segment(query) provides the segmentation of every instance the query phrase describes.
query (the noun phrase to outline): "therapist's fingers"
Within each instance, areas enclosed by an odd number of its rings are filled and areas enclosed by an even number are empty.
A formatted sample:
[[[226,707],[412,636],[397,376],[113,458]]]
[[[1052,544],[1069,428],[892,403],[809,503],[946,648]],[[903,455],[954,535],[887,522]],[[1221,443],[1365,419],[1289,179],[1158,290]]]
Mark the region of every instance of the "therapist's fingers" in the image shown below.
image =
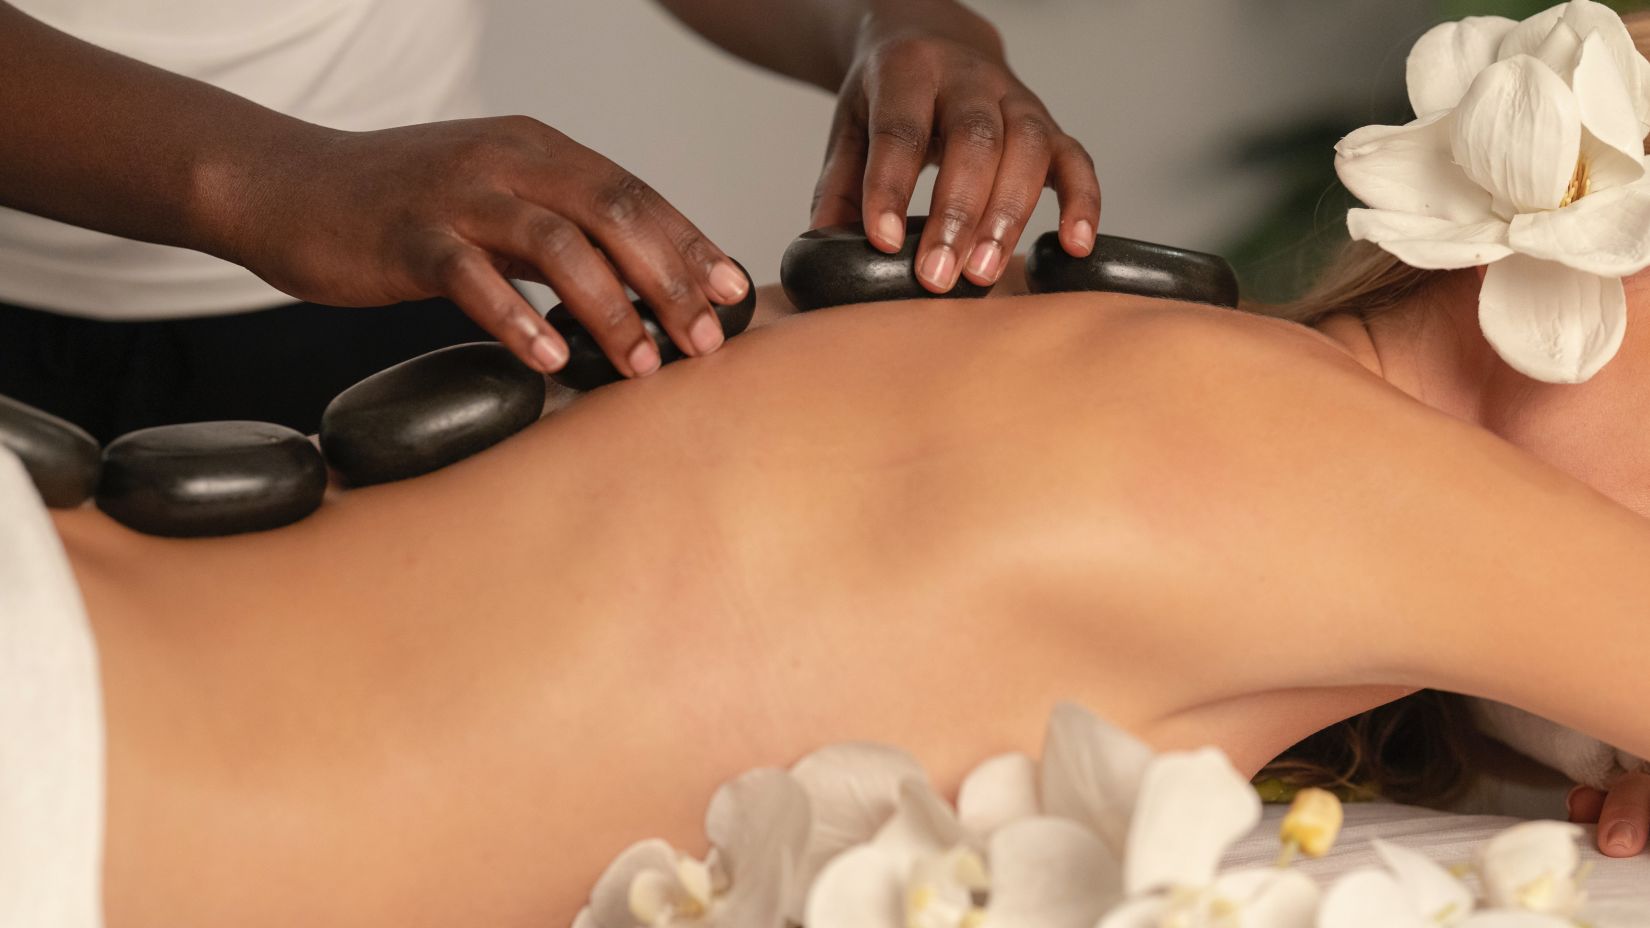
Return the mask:
[[[541,373],[552,373],[564,366],[569,358],[568,348],[560,336],[502,276],[487,253],[472,246],[453,243],[440,249],[433,262],[438,288],[484,329]]]
[[[955,285],[972,250],[976,229],[992,193],[1004,151],[1004,123],[999,97],[966,91],[944,102],[936,129],[942,148],[939,174],[936,179],[929,218],[916,257],[917,276],[924,286],[936,293],[949,292]]]
[[[1048,179],[1053,141],[1059,130],[1040,107],[1006,106],[1004,151],[988,205],[978,226],[965,263],[965,273],[973,283],[983,286],[993,286],[1000,279],[1012,256]]]
[[[721,346],[725,335],[711,307],[712,299],[729,304],[743,299],[747,283],[743,274],[700,231],[650,187],[625,171],[606,180],[593,199],[594,210],[585,217],[586,227],[609,259],[653,312],[672,340],[689,356],[706,355]],[[634,349],[657,366],[657,356],[649,339]]]
[[[585,327],[619,371],[630,377],[644,375],[657,367],[657,352],[612,266],[574,222],[551,211],[512,197],[507,197],[488,205],[488,221],[473,234],[482,246],[536,272],[535,276],[553,289],[569,311]],[[638,346],[645,344],[654,354],[637,357]]]
[[[899,60],[884,67],[899,70],[898,77],[873,83],[868,105],[868,140],[862,202],[867,233],[873,245],[888,253],[896,252],[904,245],[905,219],[920,174],[928,161],[933,132],[934,110],[938,88],[931,73],[921,68],[921,58]]]
[[[519,197],[572,221],[590,242],[599,247],[624,280],[651,309],[670,338],[689,356],[705,355],[721,346],[724,336],[710,303],[731,304],[740,302],[748,293],[749,281],[729,257],[647,183],[607,159],[581,148],[565,165],[548,160],[516,189]],[[634,330],[637,340],[625,348],[625,363],[613,358],[619,368],[642,376],[659,367],[658,349],[639,327]]]
[[[810,214],[810,229],[863,222],[862,201],[867,152],[867,137],[863,112],[857,112],[861,99],[855,95],[847,102],[840,103],[831,130],[826,159],[814,191]]]
[[[1054,140],[1049,179],[1059,201],[1061,216],[1059,226],[1060,240],[1067,253],[1077,257],[1087,256],[1094,248],[1102,204],[1101,190],[1092,158],[1082,144],[1072,137],[1062,134]]]
[[[1598,849],[1606,855],[1613,857],[1628,857],[1637,855],[1644,850],[1650,831],[1650,775],[1642,772],[1631,772],[1612,783],[1599,817],[1598,836]]]
[[[1602,791],[1591,787],[1578,785],[1572,789],[1566,798],[1566,807],[1569,821],[1578,824],[1596,824],[1602,812],[1606,794]]]

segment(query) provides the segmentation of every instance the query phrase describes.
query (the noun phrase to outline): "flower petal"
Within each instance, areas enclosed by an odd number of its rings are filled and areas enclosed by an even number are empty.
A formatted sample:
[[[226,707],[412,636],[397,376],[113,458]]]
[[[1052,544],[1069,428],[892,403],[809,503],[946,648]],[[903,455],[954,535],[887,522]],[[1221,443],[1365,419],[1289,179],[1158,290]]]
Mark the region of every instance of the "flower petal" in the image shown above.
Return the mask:
[[[1608,190],[1581,199],[1561,210],[1521,215],[1514,218],[1509,228],[1508,243],[1519,252],[1532,257],[1560,263],[1579,271],[1610,277],[1630,276],[1650,265],[1650,182]]]
[[[1489,266],[1480,295],[1479,318],[1484,335],[1505,362],[1530,378],[1551,383],[1580,383],[1589,379],[1620,350],[1626,322],[1626,296],[1621,280],[1575,271],[1558,264],[1517,255]]]
[[[1518,24],[1513,20],[1496,16],[1480,16],[1442,24],[1428,31],[1414,46],[1407,61],[1406,75],[1410,99],[1417,116],[1427,116],[1442,110],[1452,109],[1458,104],[1476,75],[1495,61],[1502,42]]]
[[[1164,916],[1168,911],[1170,903],[1163,897],[1149,896],[1143,898],[1126,901],[1105,915],[1095,928],[1161,928]]]
[[[578,912],[572,924],[572,928],[598,928],[594,918],[588,906]]]
[[[1375,850],[1400,885],[1416,911],[1429,919],[1444,923],[1447,915],[1464,915],[1474,908],[1474,895],[1467,886],[1430,858],[1409,849],[1374,838],[1372,843]]]
[[[1352,872],[1341,878],[1324,894],[1318,916],[1318,928],[1428,928],[1429,923],[1417,913],[1397,881],[1387,873],[1377,870],[1367,869]]]
[[[1463,223],[1485,220],[1491,216],[1492,197],[1488,191],[1473,182],[1454,162],[1451,147],[1455,114],[1446,110],[1401,126],[1370,126],[1353,132],[1336,145],[1335,168],[1344,185],[1361,201],[1374,208],[1435,217]]]
[[[1503,41],[1497,56],[1498,60],[1504,60],[1521,55],[1532,55],[1539,49],[1553,29],[1564,17],[1565,9],[1561,4],[1550,8],[1525,20],[1508,33]]]
[[[807,896],[802,923],[811,928],[904,928],[905,875],[898,861],[875,845],[861,845],[837,856],[824,867]]]
[[[1477,864],[1487,902],[1494,907],[1517,908],[1564,916],[1572,915],[1580,900],[1565,887],[1573,887],[1574,877],[1580,865],[1578,842],[1584,831],[1577,825],[1537,820],[1512,827],[1493,838],[1480,849]],[[1539,893],[1540,898],[1534,898],[1530,889],[1539,885],[1551,887],[1552,891]]]
[[[747,773],[721,787],[713,797],[707,813],[706,832],[712,846],[718,849],[733,881],[724,902],[730,924],[766,925],[779,923],[793,889],[792,866],[802,859],[808,844],[810,828],[810,801],[802,786],[785,770],[759,769]]]
[[[1212,883],[1221,859],[1230,845],[1254,829],[1263,814],[1260,799],[1246,778],[1239,774],[1222,752],[1207,747],[1198,751],[1162,755],[1150,764],[1143,778],[1129,833],[1124,868],[1126,893],[1132,896],[1158,888],[1201,887]]]
[[[893,747],[863,743],[849,743],[827,747],[804,758],[791,768],[791,775],[803,788],[809,797],[813,821],[808,848],[801,860],[787,913],[794,922],[800,920],[803,893],[826,862],[848,847],[869,842],[897,809],[901,783],[909,779],[927,783],[927,775],[915,758]]]
[[[1561,21],[1553,29],[1532,55],[1540,60],[1567,83],[1571,80],[1579,59],[1583,43],[1582,37],[1569,25]]]
[[[1321,892],[1316,882],[1300,871],[1271,868],[1233,871],[1222,875],[1214,884],[1215,896],[1237,906],[1238,913],[1237,928],[1313,928],[1321,899]]]
[[[908,869],[920,857],[941,854],[967,841],[967,835],[949,805],[925,782],[907,781],[902,784],[899,805],[895,813],[876,834],[873,843],[892,856],[903,861]]]
[[[1475,223],[1458,224],[1442,219],[1381,210],[1352,209],[1348,214],[1348,228],[1352,239],[1374,242],[1412,267],[1438,270],[1471,267],[1492,263],[1514,253],[1508,243],[1508,224],[1494,218]]]
[[[1628,80],[1631,95],[1637,102],[1636,108],[1641,120],[1650,118],[1650,101],[1644,101],[1644,84],[1639,78],[1641,71],[1639,65],[1644,59],[1638,50],[1631,33],[1617,12],[1607,5],[1589,0],[1573,0],[1563,8],[1563,21],[1584,39],[1596,34],[1604,41],[1621,74]]]
[[[1600,34],[1595,32],[1586,39],[1572,79],[1572,85],[1583,126],[1596,144],[1588,145],[1586,152],[1594,189],[1622,186],[1636,182],[1644,176],[1644,128],[1635,109],[1633,90]]]
[[[1061,703],[1052,712],[1045,741],[1041,773],[1041,793],[1046,813],[1071,819],[1093,830],[1114,852],[1121,853],[1128,834],[1130,819],[1152,752],[1144,743],[1073,703]]]
[[[963,827],[976,836],[986,837],[1011,822],[1040,815],[1037,787],[1038,773],[1035,761],[1022,753],[1011,753],[992,758],[979,765],[963,782],[958,798],[958,814]]]
[[[1103,913],[1121,900],[1121,866],[1115,855],[1093,833],[1073,821],[1057,818],[1029,818],[1009,824],[995,833],[990,844],[991,892],[986,927],[1092,928]]]
[[[1490,66],[1476,79],[1454,114],[1451,151],[1466,175],[1483,188],[1510,201],[1519,212],[1558,208],[1574,176],[1580,153],[1581,127],[1578,105],[1568,85],[1546,65],[1534,57],[1520,56]]]
[[[593,888],[589,908],[591,919],[597,928],[636,928],[638,921],[631,911],[630,903],[631,887],[638,877],[647,872],[675,873],[678,859],[677,852],[666,841],[655,839],[639,842],[626,849],[612,862]]]

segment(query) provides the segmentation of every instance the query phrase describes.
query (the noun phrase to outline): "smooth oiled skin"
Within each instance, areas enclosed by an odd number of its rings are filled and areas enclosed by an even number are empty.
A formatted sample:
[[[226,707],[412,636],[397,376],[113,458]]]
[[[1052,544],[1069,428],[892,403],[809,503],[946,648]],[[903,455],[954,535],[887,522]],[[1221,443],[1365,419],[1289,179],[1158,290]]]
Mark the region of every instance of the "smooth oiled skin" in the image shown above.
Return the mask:
[[[723,352],[596,392],[489,451],[424,478],[335,496],[309,521],[264,535],[189,543],[139,537],[86,510],[58,517],[101,647],[109,731],[108,920],[110,926],[565,926],[606,863],[633,840],[657,835],[702,851],[702,813],[716,784],[751,767],[787,764],[824,743],[865,738],[909,747],[948,789],[978,759],[1009,749],[1036,751],[1050,706],[1075,699],[1164,747],[1219,743],[1250,772],[1301,736],[1421,685],[1499,697],[1650,754],[1650,724],[1619,706],[1642,704],[1650,532],[1641,519],[1486,433],[1411,401],[1316,332],[1225,311],[1091,294],[973,302],[915,302],[823,311],[749,333]],[[1587,615],[1610,651],[1578,655],[1554,615]]]

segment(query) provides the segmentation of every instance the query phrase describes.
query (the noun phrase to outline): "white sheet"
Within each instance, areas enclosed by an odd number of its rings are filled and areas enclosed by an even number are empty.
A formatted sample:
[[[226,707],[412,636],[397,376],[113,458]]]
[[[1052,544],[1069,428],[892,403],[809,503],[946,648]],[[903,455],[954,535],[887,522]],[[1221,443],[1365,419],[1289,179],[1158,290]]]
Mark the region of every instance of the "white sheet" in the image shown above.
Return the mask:
[[[7,928],[98,928],[101,924],[101,850],[103,807],[103,718],[95,648],[80,596],[59,539],[32,484],[15,455],[0,446],[0,926]]]
[[[1346,806],[1346,826],[1334,851],[1322,860],[1305,860],[1296,865],[1328,886],[1336,877],[1355,869],[1380,866],[1369,841],[1375,837],[1419,851],[1446,866],[1471,862],[1477,849],[1499,832],[1522,820],[1515,818],[1444,813],[1387,803],[1359,803]],[[1586,885],[1594,901],[1650,900],[1650,854],[1630,859],[1612,859],[1598,853],[1589,827],[1582,858],[1594,868]],[[1265,866],[1274,862],[1279,851],[1278,828],[1287,807],[1268,806],[1263,827],[1239,844],[1228,857],[1227,866]]]

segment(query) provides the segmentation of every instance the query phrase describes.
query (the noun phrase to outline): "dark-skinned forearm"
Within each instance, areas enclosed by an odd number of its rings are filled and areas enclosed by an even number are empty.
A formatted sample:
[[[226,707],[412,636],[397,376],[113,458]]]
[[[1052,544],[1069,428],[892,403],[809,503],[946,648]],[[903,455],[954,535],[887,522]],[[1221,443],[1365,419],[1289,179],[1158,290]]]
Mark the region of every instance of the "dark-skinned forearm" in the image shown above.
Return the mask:
[[[246,166],[268,160],[256,154],[290,150],[324,140],[329,131],[280,114],[229,93],[84,43],[0,2],[0,126],[0,204],[125,237],[184,246],[232,258],[233,216],[251,188]]]
[[[730,53],[767,69],[835,92],[843,81],[866,35],[888,35],[919,26],[1001,55],[1001,42],[991,24],[954,0],[658,0],[661,5],[694,30]]]

